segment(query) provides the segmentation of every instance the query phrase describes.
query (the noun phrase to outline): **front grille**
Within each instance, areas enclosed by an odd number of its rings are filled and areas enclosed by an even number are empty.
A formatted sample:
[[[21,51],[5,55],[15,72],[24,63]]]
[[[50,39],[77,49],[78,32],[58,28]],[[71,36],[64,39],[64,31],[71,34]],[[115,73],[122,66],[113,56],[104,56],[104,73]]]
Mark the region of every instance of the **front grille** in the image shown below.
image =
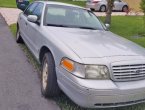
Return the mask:
[[[103,104],[104,103],[98,104],[99,103],[95,104],[93,104],[97,107],[116,107],[130,105],[137,104],[145,102],[145,99],[141,99],[139,100],[138,100],[126,102],[113,103],[109,103]]]
[[[129,81],[138,80],[145,79],[145,64],[135,64],[133,65],[118,65],[112,66],[114,80],[117,81]]]

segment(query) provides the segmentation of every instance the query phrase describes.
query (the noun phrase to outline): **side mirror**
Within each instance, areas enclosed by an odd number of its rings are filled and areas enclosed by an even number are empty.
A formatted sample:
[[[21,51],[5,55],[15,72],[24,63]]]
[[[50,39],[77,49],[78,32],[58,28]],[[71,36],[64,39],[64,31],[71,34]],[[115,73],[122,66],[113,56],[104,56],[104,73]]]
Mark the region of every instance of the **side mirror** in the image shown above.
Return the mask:
[[[27,18],[27,20],[33,23],[37,23],[38,19],[39,18],[35,15],[29,15]]]
[[[29,0],[16,0],[17,8],[23,11],[26,9],[29,4]]]
[[[107,30],[109,30],[110,26],[110,24],[105,24]]]

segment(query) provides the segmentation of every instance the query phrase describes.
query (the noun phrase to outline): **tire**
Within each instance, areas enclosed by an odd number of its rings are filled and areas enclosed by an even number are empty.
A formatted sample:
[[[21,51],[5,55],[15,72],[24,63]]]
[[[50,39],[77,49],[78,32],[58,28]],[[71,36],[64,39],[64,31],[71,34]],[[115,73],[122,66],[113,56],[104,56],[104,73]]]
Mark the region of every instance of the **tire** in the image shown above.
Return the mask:
[[[43,96],[47,98],[48,97],[54,97],[59,95],[61,91],[60,90],[57,82],[57,78],[55,69],[55,65],[53,57],[51,53],[47,52],[48,53],[45,53],[43,58],[42,65],[41,81],[41,91]]]
[[[122,12],[127,12],[128,8],[129,7],[125,5],[124,7],[123,5]]]
[[[22,37],[21,38],[19,27],[17,25],[17,29],[16,38],[16,42],[19,43],[24,43]]]
[[[106,6],[104,5],[102,5],[99,10],[101,12],[106,12]]]
[[[95,9],[91,8],[90,9],[91,11],[95,11]]]

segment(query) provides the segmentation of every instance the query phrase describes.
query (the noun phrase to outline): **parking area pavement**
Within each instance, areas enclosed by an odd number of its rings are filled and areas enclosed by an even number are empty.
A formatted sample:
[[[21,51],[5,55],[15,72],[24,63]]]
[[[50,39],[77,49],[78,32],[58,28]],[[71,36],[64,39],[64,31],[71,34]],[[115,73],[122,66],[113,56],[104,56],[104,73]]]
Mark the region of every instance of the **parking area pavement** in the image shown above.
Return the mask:
[[[17,21],[18,16],[21,11],[21,10],[14,8],[0,8],[0,12],[1,14],[4,18],[8,25],[10,25],[16,23]]]
[[[46,99],[42,97],[40,89],[40,82],[38,76],[38,74],[31,64],[27,61],[27,57],[25,56],[23,52],[15,41],[12,34],[9,29],[9,28],[4,19],[0,14],[0,110],[60,110],[56,103],[54,101],[50,100],[46,100]]]

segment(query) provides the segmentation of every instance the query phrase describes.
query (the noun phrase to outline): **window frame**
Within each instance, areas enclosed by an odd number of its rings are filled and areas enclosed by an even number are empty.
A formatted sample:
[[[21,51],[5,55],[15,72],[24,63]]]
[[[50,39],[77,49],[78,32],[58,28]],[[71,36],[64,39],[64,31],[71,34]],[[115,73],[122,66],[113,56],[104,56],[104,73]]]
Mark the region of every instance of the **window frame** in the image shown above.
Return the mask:
[[[63,5],[59,5],[53,4],[54,5],[49,4],[48,3],[45,7],[43,19],[42,25],[44,26],[48,26],[46,24],[46,19],[47,11],[50,5],[51,6],[58,6],[58,7]],[[107,30],[106,26],[105,26],[101,20],[91,11],[86,9],[83,9],[90,12],[99,20],[97,21],[99,21],[102,28],[102,30]],[[71,8],[71,6],[68,6],[69,7]],[[73,8],[73,7],[72,6],[72,8]],[[78,8],[79,8],[79,7],[78,6]],[[66,7],[67,7],[67,6],[66,6]]]

